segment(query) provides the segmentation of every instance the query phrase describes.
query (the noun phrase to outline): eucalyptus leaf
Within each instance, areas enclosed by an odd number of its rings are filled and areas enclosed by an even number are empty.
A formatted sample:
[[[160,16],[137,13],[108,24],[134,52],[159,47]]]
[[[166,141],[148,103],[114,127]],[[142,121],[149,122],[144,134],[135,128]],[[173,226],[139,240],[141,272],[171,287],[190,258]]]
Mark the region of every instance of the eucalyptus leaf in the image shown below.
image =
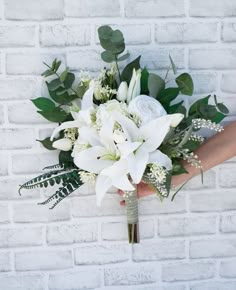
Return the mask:
[[[192,104],[189,110],[189,114],[190,116],[196,114],[198,112],[198,108],[199,108],[201,104],[208,104],[209,100],[211,96],[209,95],[205,97],[198,100]]]
[[[127,59],[130,55],[131,54],[127,53],[121,56],[116,60],[120,61],[123,61]]]
[[[147,95],[149,94],[148,85],[149,72],[148,71],[146,68],[144,68],[141,73],[141,94],[145,94]]]
[[[174,74],[176,75],[177,73],[177,69],[175,64],[171,56],[169,54],[169,57],[171,64],[172,69]]]
[[[182,94],[192,96],[193,94],[194,87],[192,78],[191,77],[188,73],[184,73],[182,74],[176,78],[176,82],[180,89]]]
[[[158,93],[165,88],[165,81],[159,76],[155,74],[151,73],[150,72],[148,79],[148,88],[149,92],[152,97],[157,98]]]
[[[114,54],[110,51],[105,51],[101,53],[101,57],[104,62],[110,63],[114,61],[115,61],[116,58]]]
[[[229,114],[229,111],[227,107],[222,103],[218,103],[217,106],[218,110],[222,113],[226,115]]]
[[[68,72],[66,76],[64,81],[63,82],[64,86],[66,89],[70,89],[71,88],[73,83],[75,79],[75,75],[73,73],[69,72]]]
[[[66,70],[64,70],[60,76],[61,83],[62,82],[64,82],[67,76],[68,72],[67,68]]]
[[[58,78],[55,79],[48,83],[48,87],[49,91],[54,91],[58,89],[62,84],[61,80]]]
[[[50,138],[51,137],[48,137],[43,140],[35,140],[41,143],[46,149],[51,150],[57,150],[53,147],[52,146],[52,145],[55,140],[51,141]]]
[[[52,110],[55,108],[55,103],[49,99],[48,98],[41,97],[31,100],[35,106],[39,109],[43,111]]]
[[[170,105],[171,101],[173,101],[179,94],[180,90],[181,89],[173,87],[175,88],[167,88],[161,91],[160,92],[158,96],[158,100],[164,105],[168,107]]]

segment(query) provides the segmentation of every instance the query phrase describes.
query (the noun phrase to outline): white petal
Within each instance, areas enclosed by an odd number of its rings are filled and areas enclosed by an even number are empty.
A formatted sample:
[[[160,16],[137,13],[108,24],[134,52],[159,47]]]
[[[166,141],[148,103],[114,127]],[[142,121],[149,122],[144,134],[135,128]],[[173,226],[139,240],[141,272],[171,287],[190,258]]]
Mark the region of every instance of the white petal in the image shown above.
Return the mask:
[[[126,158],[129,154],[135,151],[142,143],[140,142],[131,142],[127,141],[119,144],[117,144],[117,146],[120,152],[122,158]]]
[[[141,149],[140,147],[136,152],[135,154],[130,154],[130,156],[128,156],[128,163],[130,175],[134,183],[136,184],[140,183],[148,162],[149,154]]]
[[[81,127],[79,130],[79,136],[78,141],[84,141],[80,143],[89,144],[92,146],[102,145],[101,144],[97,131],[96,130],[96,129],[89,127]]]
[[[65,122],[63,123],[54,130],[51,136],[50,140],[53,141],[53,140],[56,135],[57,134],[61,131],[69,128],[78,128],[80,123],[78,120],[74,120],[76,121],[71,121]]]
[[[103,169],[101,173],[102,174],[110,177],[113,178],[115,177],[124,175],[128,173],[128,163],[126,159],[121,159],[115,162],[110,166]]]
[[[105,168],[112,165],[115,162],[111,160],[104,160],[100,158],[98,158],[104,154],[105,154],[104,148],[99,146],[95,146],[84,150],[79,153],[75,154],[74,161],[75,165],[79,168],[90,172],[98,174],[99,173]]]
[[[54,142],[53,141],[52,147],[56,149],[58,149],[64,151],[70,151],[72,148],[72,141],[70,139],[66,138],[63,138],[58,140]]]
[[[138,128],[133,121],[126,117],[118,113],[114,115],[115,120],[120,124],[129,141],[135,141],[139,140],[140,136],[139,130]]]
[[[157,150],[149,154],[149,159],[148,163],[153,163],[164,167],[168,170],[171,170],[172,168],[172,162],[170,158],[165,154],[160,151],[161,150]]]
[[[100,174],[97,176],[95,188],[96,195],[97,205],[100,206],[103,199],[106,193],[112,185],[112,182],[110,178],[101,174]]]
[[[85,93],[82,99],[81,104],[81,110],[86,110],[92,107],[93,107],[94,103],[93,105],[93,99],[94,87],[92,87],[88,89]]]
[[[177,127],[182,120],[183,120],[184,116],[184,115],[180,113],[175,113],[177,114],[170,115],[172,116],[171,123],[171,127]]]
[[[131,101],[134,88],[136,80],[136,72],[135,67],[133,70],[132,77],[129,84],[127,96],[127,103],[129,103]]]
[[[113,138],[113,132],[114,122],[110,117],[102,126],[100,130],[99,135],[101,142],[102,143],[104,147],[109,148],[109,150],[114,151],[116,150]]]
[[[125,175],[117,177],[112,180],[112,185],[118,189],[120,189],[126,191],[132,191],[134,190],[134,186],[132,184],[129,180],[127,176],[128,175]]]

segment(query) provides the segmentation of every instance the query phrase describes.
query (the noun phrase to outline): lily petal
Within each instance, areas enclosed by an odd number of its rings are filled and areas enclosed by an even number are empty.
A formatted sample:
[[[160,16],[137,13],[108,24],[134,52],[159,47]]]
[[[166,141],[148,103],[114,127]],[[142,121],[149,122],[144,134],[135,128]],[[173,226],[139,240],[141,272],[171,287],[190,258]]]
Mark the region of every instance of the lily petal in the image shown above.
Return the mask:
[[[104,160],[100,157],[105,154],[104,149],[104,148],[99,146],[95,146],[90,148],[89,148],[82,151],[76,154],[75,153],[74,161],[75,165],[79,168],[83,170],[98,174],[99,173],[105,168],[109,167],[110,166],[115,162],[111,160]]]
[[[141,147],[134,153],[136,154],[130,154],[127,159],[128,159],[129,172],[132,179],[135,184],[141,183],[140,182],[141,180],[145,170],[146,166],[148,162],[149,156],[148,152],[147,152],[141,149],[143,148]]]
[[[116,146],[117,146],[120,152],[122,158],[126,158],[126,157],[137,149],[142,143],[140,142],[133,142],[125,141],[125,142],[117,144]]]
[[[129,180],[127,176],[128,175],[124,175],[113,179],[112,181],[112,185],[115,187],[124,191],[133,191],[135,189],[131,182]]]
[[[99,174],[96,179],[96,183],[95,188],[97,204],[99,206],[101,206],[101,203],[106,193],[112,185],[112,179],[104,175],[100,174]]]
[[[163,153],[159,150],[157,150],[149,154],[149,159],[148,163],[153,163],[157,165],[165,167],[167,170],[171,170],[172,168],[172,164],[171,160],[167,155]]]
[[[94,88],[95,87],[92,87],[88,89],[85,93],[82,99],[81,104],[81,110],[83,111],[88,109],[94,106],[93,100]]]
[[[87,144],[91,144],[89,145],[93,146],[101,145],[101,143],[97,132],[96,129],[95,129],[91,127],[81,127],[79,130],[79,134],[78,141],[84,141],[81,143]]]
[[[133,121],[126,117],[118,113],[113,115],[116,121],[120,124],[124,132],[127,136],[127,139],[130,141],[135,141],[139,140],[140,136],[139,130],[137,126],[135,125]]]

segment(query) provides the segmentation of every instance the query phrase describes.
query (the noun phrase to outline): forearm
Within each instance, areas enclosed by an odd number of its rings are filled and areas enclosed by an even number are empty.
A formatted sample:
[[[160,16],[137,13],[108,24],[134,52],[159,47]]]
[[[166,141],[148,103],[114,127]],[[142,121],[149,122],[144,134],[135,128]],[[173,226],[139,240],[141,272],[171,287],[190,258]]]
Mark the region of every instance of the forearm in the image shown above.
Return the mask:
[[[211,168],[235,156],[236,154],[236,122],[234,122],[229,125],[225,127],[224,131],[217,134],[209,139],[195,151],[195,153],[201,161],[203,171],[206,171]],[[199,169],[192,166],[190,164],[184,163],[184,166],[188,172],[188,174],[182,174],[178,176],[174,176],[172,179],[172,185],[178,185],[186,181],[192,177],[200,173]]]

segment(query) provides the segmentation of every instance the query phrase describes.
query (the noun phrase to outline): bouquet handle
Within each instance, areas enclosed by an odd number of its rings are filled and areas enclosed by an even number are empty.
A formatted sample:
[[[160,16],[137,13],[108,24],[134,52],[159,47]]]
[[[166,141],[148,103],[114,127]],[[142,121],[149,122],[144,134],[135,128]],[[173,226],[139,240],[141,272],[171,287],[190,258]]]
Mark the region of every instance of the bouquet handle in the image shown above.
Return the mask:
[[[131,191],[125,191],[124,196],[125,201],[126,205],[127,216],[128,234],[129,243],[134,244],[138,243],[140,242],[139,233],[139,228],[138,209],[138,203],[137,190],[137,186],[135,186],[135,190]]]

